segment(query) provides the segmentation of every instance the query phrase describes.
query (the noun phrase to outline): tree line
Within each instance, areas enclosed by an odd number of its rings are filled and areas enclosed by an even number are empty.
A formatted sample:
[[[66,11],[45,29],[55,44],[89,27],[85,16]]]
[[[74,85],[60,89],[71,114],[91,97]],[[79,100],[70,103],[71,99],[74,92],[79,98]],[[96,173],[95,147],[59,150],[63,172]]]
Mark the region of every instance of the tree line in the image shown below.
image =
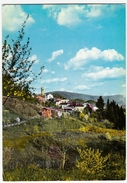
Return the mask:
[[[123,128],[124,130],[126,125],[125,124],[126,120],[125,109],[120,106],[117,104],[116,103],[114,100],[110,102],[108,98],[107,102],[105,106],[104,99],[103,100],[102,96],[100,96],[97,101],[96,104],[96,105],[99,109],[98,110],[98,115],[100,118],[101,119],[107,119],[114,124],[114,128],[122,130]]]

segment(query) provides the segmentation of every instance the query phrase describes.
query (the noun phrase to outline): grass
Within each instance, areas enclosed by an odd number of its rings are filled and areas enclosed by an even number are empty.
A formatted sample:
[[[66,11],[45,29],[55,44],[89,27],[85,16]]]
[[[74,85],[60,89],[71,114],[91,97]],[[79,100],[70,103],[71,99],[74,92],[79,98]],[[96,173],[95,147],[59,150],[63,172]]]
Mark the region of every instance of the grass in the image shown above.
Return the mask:
[[[58,132],[69,131],[76,130],[76,131],[83,126],[78,119],[76,120],[72,118],[68,118],[54,119],[48,119],[39,118],[35,119],[32,119],[28,121],[25,123],[15,126],[5,128],[3,132],[3,139],[9,139],[21,137],[27,134],[31,135],[31,134],[35,133],[48,132]]]
[[[5,121],[6,119],[6,115],[8,120],[10,120],[11,117],[14,121],[13,115],[15,118],[15,114],[16,114],[16,118],[17,116],[22,118],[23,119],[30,119],[32,117],[39,116],[38,112],[40,112],[42,108],[42,106],[41,105],[37,105],[27,102],[14,98],[11,98],[10,96],[6,102],[3,107],[3,118],[4,120],[7,124],[8,121]],[[7,111],[12,113],[9,115],[7,117],[6,111],[9,110]],[[5,96],[4,98],[3,96],[3,102],[4,100]],[[11,124],[11,121],[10,122]]]
[[[15,119],[18,117],[22,120],[24,119],[19,115],[13,111],[11,110],[7,107],[3,106],[3,117],[2,121],[3,119],[3,124],[8,124],[15,123]]]

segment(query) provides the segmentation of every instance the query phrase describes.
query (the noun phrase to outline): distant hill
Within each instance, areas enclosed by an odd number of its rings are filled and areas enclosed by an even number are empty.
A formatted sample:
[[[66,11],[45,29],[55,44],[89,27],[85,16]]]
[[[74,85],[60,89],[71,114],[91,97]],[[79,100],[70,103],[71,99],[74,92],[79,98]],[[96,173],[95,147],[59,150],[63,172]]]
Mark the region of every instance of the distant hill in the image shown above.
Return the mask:
[[[54,95],[54,96],[58,96],[60,97],[61,95],[61,98],[68,98],[70,100],[80,99],[86,101],[92,100],[94,101],[98,101],[96,100],[100,97],[98,96],[90,95],[78,93],[63,91],[52,91],[54,92],[49,92],[46,94],[50,93]],[[109,96],[102,96],[104,100],[105,104],[106,103],[108,98],[110,102],[114,100],[119,106],[121,106],[125,107],[126,105],[126,97],[123,95],[113,95]]]

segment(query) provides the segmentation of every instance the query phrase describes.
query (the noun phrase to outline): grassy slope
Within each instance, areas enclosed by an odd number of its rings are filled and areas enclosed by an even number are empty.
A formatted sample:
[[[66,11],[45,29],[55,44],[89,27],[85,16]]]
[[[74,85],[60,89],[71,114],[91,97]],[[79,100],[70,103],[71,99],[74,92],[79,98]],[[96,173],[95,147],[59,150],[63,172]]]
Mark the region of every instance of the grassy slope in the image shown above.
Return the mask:
[[[65,137],[71,135],[71,137],[82,137],[84,133],[85,138],[89,139],[90,141],[96,139],[96,140],[100,140],[101,138],[114,139],[124,139],[125,141],[125,131],[115,130],[107,128],[106,127],[103,123],[91,122],[84,122],[76,118],[71,117],[67,118],[57,119],[42,119],[42,117],[37,113],[41,111],[42,106],[32,104],[24,102],[25,101],[20,101],[17,99],[9,99],[3,108],[3,121],[8,121],[11,123],[18,116],[22,118],[20,119],[26,119],[26,121],[26,123],[20,125],[7,128],[3,130],[3,134],[4,136],[3,140],[7,139],[11,139],[18,138],[35,133],[49,132],[53,133],[58,136],[64,132],[66,134]],[[31,118],[32,117],[38,117],[38,118],[31,120],[27,120]],[[19,106],[21,107],[16,107]]]
[[[78,119],[72,117],[59,119],[42,119],[42,117],[30,120],[26,120],[26,123],[16,126],[5,128],[3,130],[3,147],[4,171],[8,171],[13,168],[17,166],[17,163],[21,164],[25,166],[29,164],[34,164],[43,159],[47,157],[45,153],[48,148],[53,145],[58,146],[62,145],[67,148],[70,146],[72,150],[78,147],[81,148],[87,147],[86,146],[94,148],[98,148],[106,153],[113,151],[115,152],[119,150],[124,149],[125,145],[125,131],[121,130],[116,130],[108,128],[102,123],[92,122],[85,122]],[[27,105],[23,101],[23,105],[28,107],[26,108],[22,107],[21,114],[19,109],[17,114],[22,116],[22,111],[26,119],[30,117],[28,112],[29,108],[31,111],[34,110],[35,114],[30,116],[36,116],[37,111],[40,110],[40,105],[37,110],[37,107],[27,103]],[[16,110],[11,100],[4,109],[4,118],[9,119],[17,115]],[[13,111],[8,108],[13,105]],[[9,155],[10,159],[6,159]]]
[[[8,99],[3,108],[3,118],[6,117],[7,114],[6,113],[12,113],[20,117],[23,119],[28,119],[30,118],[39,116],[39,114],[38,114],[41,110],[42,106],[41,105],[37,105],[30,103],[14,98],[8,98]],[[13,115],[12,117],[11,114],[10,115],[10,117],[8,115],[8,120],[13,119]],[[3,97],[3,102],[5,99],[5,97]]]

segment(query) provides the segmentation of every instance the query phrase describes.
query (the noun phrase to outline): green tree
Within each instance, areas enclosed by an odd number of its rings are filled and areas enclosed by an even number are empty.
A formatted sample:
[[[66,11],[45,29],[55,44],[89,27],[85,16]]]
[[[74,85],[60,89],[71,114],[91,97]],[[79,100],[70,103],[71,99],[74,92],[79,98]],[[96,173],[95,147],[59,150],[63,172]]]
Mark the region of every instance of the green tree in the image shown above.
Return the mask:
[[[100,111],[103,111],[104,107],[104,101],[102,97],[103,96],[100,96],[97,101],[96,104],[97,108],[98,107]]]
[[[33,64],[36,60],[32,60],[31,62],[30,56],[32,48],[30,47],[29,46],[30,40],[29,36],[26,42],[25,44],[23,40],[25,34],[24,30],[26,25],[27,19],[29,18],[29,14],[26,19],[23,23],[20,31],[18,31],[18,36],[16,40],[11,39],[10,44],[9,43],[9,36],[6,37],[3,43],[2,50],[2,75],[3,95],[7,96],[6,100],[3,102],[5,103],[8,97],[12,96],[13,97],[15,96],[26,99],[27,94],[30,95],[31,95],[31,90],[34,88],[30,87],[30,85],[33,81],[37,79],[38,76],[42,73],[44,66],[41,67],[39,72],[36,76],[31,70],[31,68]],[[31,77],[28,76],[33,76]]]
[[[98,121],[101,121],[104,117],[105,115],[104,110],[104,106],[105,104],[103,99],[102,96],[100,96],[97,101],[96,104],[96,105],[98,108],[97,114],[98,116]]]
[[[110,103],[108,99],[107,101],[106,112],[105,118],[112,122],[113,122],[116,129],[125,129],[125,115],[124,110],[123,108],[118,106],[114,100],[111,102]]]

